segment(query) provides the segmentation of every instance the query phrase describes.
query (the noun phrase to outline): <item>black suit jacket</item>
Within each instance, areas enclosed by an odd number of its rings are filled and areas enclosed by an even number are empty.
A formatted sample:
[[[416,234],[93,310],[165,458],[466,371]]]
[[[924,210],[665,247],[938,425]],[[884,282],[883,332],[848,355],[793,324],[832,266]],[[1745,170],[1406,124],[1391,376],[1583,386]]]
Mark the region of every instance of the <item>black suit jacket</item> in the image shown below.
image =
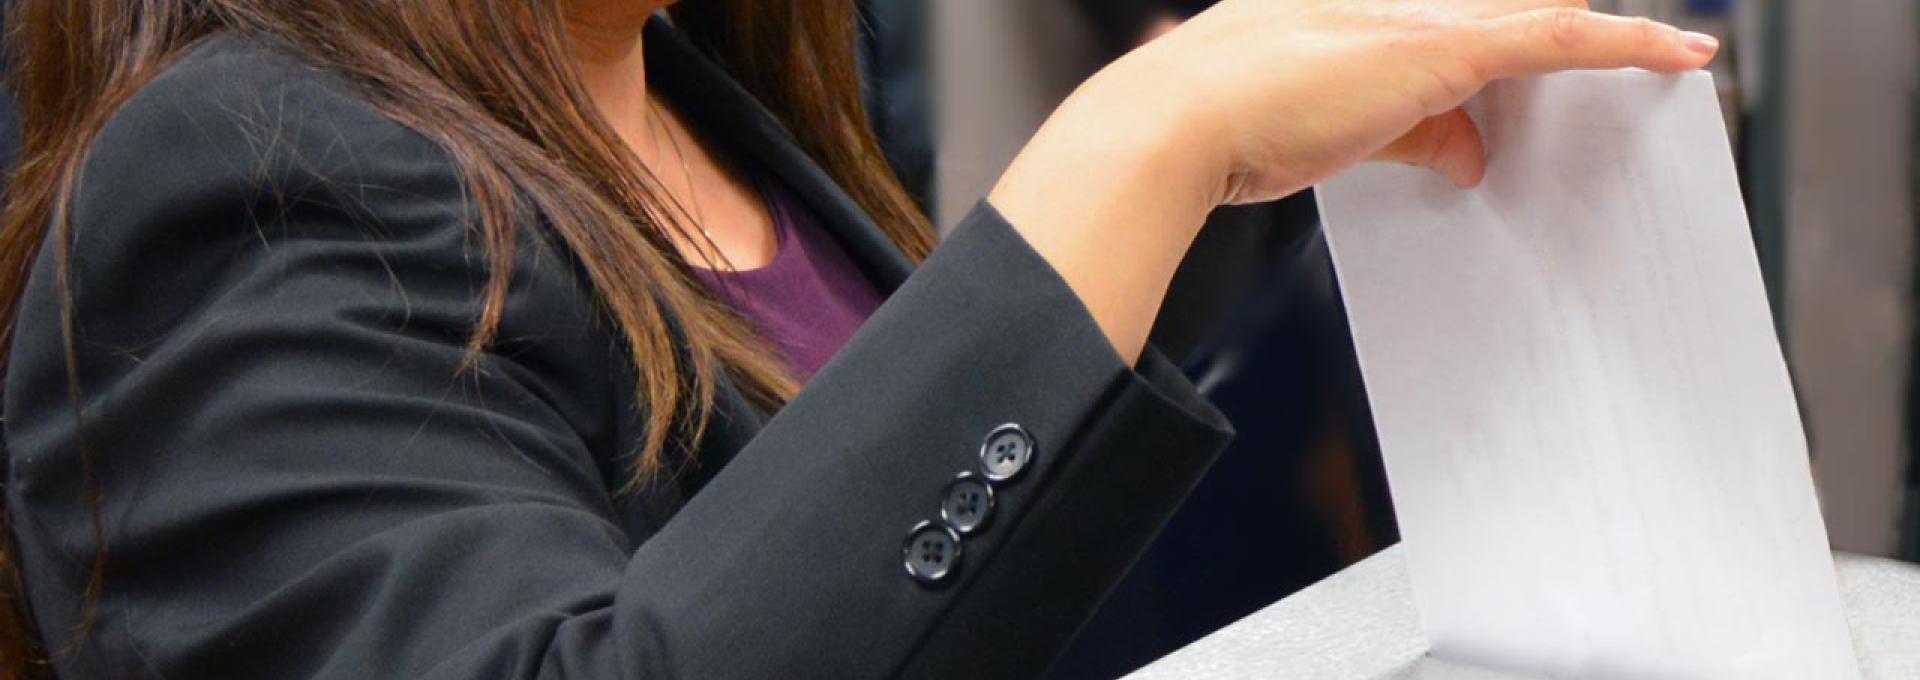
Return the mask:
[[[526,228],[500,338],[475,372],[457,370],[485,275],[456,168],[438,145],[370,109],[346,83],[261,40],[219,36],[176,63],[114,115],[93,147],[75,204],[71,254],[79,385],[110,560],[91,635],[55,663],[64,678],[489,678],[1022,677],[1041,671],[1155,533],[1229,437],[1227,425],[1155,351],[1126,366],[1064,283],[988,206],[977,211],[917,271],[736,84],[658,21],[647,38],[654,81],[718,145],[773,172],[804,198],[890,299],[793,402],[771,418],[724,389],[713,429],[680,473],[636,492],[621,492],[640,431],[632,370],[571,256]],[[57,648],[80,621],[94,543],[61,338],[57,270],[50,245],[36,262],[16,331],[6,389],[7,497],[35,618]],[[908,529],[938,516],[947,483],[978,464],[984,436],[1004,423],[1019,423],[1038,443],[1031,465],[998,491],[990,525],[963,541],[957,566],[945,581],[926,586],[904,573]]]

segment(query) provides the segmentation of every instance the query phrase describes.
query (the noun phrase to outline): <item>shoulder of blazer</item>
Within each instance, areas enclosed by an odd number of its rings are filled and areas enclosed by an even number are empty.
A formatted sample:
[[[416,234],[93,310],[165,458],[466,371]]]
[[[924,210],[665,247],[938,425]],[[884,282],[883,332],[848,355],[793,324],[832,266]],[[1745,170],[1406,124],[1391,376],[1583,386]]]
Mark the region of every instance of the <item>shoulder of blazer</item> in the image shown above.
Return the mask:
[[[316,66],[272,39],[227,34],[211,37],[177,59],[115,111],[91,144],[72,203],[68,281],[81,343],[83,383],[105,379],[151,357],[161,337],[195,337],[236,289],[277,290],[288,276],[324,276],[353,299],[335,312],[297,308],[291,297],[276,311],[293,324],[358,324],[428,344],[463,347],[481,308],[489,268],[461,168],[441,143],[378,110],[338,73]],[[520,223],[510,291],[495,339],[479,368],[510,378],[555,409],[596,452],[624,452],[629,435],[618,429],[639,411],[631,402],[633,370],[575,257],[531,219]],[[7,385],[33,384],[24,393],[58,394],[64,383],[57,330],[54,248],[44,246],[34,264],[19,325],[34,341],[15,340]]]
[[[265,38],[218,34],[188,51],[125,102],[109,119],[90,146],[72,202],[69,282],[81,336],[110,350],[82,366],[83,373],[133,359],[156,338],[175,332],[249,277],[267,277],[268,286],[295,267],[320,267],[359,294],[361,321],[439,343],[463,344],[478,314],[488,270],[461,169],[441,144],[376,109],[344,78]],[[546,381],[591,393],[592,404],[568,406],[578,430],[599,430],[609,404],[607,365],[618,353],[577,262],[527,222],[514,254],[514,282],[491,354],[526,356],[529,364],[564,378]],[[44,247],[35,263],[22,325],[52,325],[54,248]],[[339,321],[314,317],[301,323]]]
[[[306,63],[290,49],[265,38],[217,33],[176,59],[112,113],[90,144],[71,200],[66,239],[70,292],[83,335],[135,346],[214,301],[256,262],[277,271],[291,246],[348,249],[372,254],[389,266],[396,294],[415,297],[429,289],[459,290],[462,304],[486,273],[468,230],[470,209],[460,169],[438,143],[374,109],[342,76]],[[50,294],[57,249],[42,247],[26,292],[30,305]],[[23,325],[39,321],[26,308]]]
[[[416,195],[457,197],[450,210],[464,210],[458,167],[437,143],[376,110],[338,75],[304,62],[289,49],[264,38],[223,34],[212,36],[170,64],[112,114],[91,144],[75,197],[75,223],[97,228],[135,220],[150,223],[219,225],[219,221],[168,220],[171,211],[200,209],[241,200],[260,215],[282,212],[290,205],[318,202],[341,208],[365,207],[366,192],[398,185]],[[97,207],[112,211],[109,215],[88,213]]]

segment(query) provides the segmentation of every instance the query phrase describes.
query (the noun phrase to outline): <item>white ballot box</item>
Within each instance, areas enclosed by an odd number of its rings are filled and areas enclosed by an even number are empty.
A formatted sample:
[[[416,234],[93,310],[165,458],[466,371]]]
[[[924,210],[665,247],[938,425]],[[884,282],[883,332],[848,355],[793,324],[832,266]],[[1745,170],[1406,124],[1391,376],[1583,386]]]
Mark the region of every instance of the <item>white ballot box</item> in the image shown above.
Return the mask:
[[[1131,680],[1548,680],[1543,677],[1502,673],[1429,658],[1410,586],[1404,552],[1396,545],[1135,672]],[[1920,566],[1876,558],[1835,555],[1846,617],[1863,677],[1872,680],[1911,680],[1920,677]]]

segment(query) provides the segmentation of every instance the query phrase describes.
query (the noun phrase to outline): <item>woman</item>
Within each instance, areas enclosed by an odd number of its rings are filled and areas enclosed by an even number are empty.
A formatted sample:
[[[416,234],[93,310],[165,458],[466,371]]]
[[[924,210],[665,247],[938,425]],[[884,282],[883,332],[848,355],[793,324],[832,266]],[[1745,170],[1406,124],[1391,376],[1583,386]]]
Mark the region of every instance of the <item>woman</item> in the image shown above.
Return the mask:
[[[1483,172],[1477,134],[1456,107],[1489,79],[1575,67],[1698,68],[1715,46],[1664,26],[1587,14],[1560,0],[1230,0],[1094,77],[1045,126],[980,209],[935,250],[861,124],[845,1],[689,0],[658,20],[664,0],[99,0],[16,0],[13,13],[27,149],[0,248],[10,338],[4,396],[14,609],[6,660],[17,673],[77,678],[1021,677],[1039,673],[1207,465],[1228,429],[1144,340],[1167,280],[1205,214],[1218,204],[1280,197],[1370,156],[1427,164],[1466,185]]]

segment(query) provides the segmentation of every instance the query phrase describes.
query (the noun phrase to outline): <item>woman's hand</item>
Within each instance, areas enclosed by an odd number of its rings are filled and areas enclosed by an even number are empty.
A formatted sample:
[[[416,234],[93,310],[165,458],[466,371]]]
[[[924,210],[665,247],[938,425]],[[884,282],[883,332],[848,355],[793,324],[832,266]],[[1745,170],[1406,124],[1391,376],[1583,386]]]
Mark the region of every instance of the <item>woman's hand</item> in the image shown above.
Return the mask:
[[[1485,171],[1478,133],[1459,106],[1492,80],[1569,69],[1640,67],[1661,72],[1703,67],[1719,48],[1715,39],[1641,18],[1625,18],[1587,12],[1585,0],[1288,0],[1228,0],[1103,74],[1103,86],[1130,89],[1154,86],[1186,103],[1174,111],[1184,141],[1217,156],[1212,180],[1222,182],[1222,203],[1266,202],[1293,193],[1370,156],[1429,166],[1461,185],[1477,185]]]
[[[1138,356],[1173,271],[1207,213],[1220,204],[1277,200],[1371,157],[1429,166],[1464,186],[1480,182],[1486,166],[1478,132],[1458,107],[1492,80],[1564,70],[1629,67],[1671,72],[1698,68],[1710,61],[1718,46],[1712,39],[1649,21],[1587,12],[1584,0],[1226,0],[1096,74],[1061,106],[1004,175],[989,200],[1069,282],[1126,358]]]

